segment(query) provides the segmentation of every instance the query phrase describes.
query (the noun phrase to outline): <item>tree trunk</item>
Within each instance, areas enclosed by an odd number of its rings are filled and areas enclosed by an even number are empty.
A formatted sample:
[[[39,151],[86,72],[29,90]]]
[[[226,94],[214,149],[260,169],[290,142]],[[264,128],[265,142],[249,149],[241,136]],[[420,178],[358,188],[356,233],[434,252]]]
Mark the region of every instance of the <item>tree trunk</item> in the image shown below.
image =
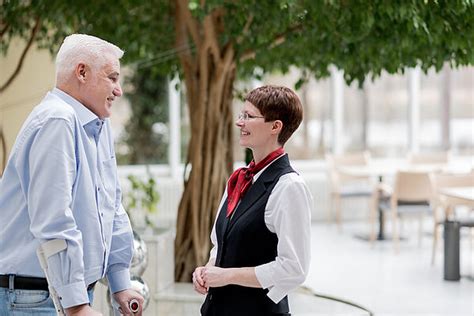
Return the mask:
[[[189,175],[185,181],[183,194],[178,211],[175,245],[175,281],[190,281],[192,273],[196,266],[203,265],[207,262],[210,248],[210,234],[219,203],[228,177],[232,170],[233,163],[232,150],[232,92],[236,68],[234,52],[232,45],[220,46],[218,40],[218,31],[222,26],[222,12],[215,10],[203,19],[198,21],[191,14],[186,0],[176,0],[176,46],[189,48],[180,52],[179,57],[183,68],[187,102],[189,108],[191,129],[191,137],[188,149],[187,166],[191,168]]]

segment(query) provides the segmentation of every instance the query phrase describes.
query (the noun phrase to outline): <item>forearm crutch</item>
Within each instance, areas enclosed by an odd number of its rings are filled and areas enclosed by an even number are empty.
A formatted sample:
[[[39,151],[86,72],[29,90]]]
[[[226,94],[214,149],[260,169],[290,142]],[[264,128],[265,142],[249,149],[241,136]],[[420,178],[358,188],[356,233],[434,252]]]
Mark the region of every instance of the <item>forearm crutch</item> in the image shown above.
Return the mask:
[[[51,256],[56,254],[66,249],[67,245],[66,241],[62,239],[55,239],[44,243],[39,246],[36,252],[41,266],[45,274],[48,285],[49,292],[54,304],[56,309],[57,315],[64,316],[65,314],[64,310],[59,300],[59,297],[50,280],[48,276],[48,266],[47,259]]]

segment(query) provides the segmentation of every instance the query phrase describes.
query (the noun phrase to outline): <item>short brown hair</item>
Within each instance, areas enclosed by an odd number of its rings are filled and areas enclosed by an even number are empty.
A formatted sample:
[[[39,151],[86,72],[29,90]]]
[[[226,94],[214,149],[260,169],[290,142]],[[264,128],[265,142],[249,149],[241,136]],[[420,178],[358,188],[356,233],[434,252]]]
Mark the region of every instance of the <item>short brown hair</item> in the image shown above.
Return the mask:
[[[266,121],[270,121],[279,120],[283,122],[282,130],[278,136],[278,142],[282,145],[284,145],[301,123],[303,115],[303,111],[301,103],[298,97],[294,91],[286,87],[282,86],[266,85],[257,88],[251,91],[246,95],[245,100],[251,103],[258,108],[261,113],[264,117]]]

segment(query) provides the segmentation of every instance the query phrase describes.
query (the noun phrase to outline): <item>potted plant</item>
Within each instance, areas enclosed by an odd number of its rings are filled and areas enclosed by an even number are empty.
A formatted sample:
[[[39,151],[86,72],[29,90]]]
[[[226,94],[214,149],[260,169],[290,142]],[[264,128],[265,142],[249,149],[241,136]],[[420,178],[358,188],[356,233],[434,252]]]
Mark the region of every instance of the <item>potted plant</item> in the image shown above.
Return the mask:
[[[124,205],[130,219],[133,228],[141,233],[148,229],[155,231],[157,228],[155,224],[150,219],[150,215],[151,215],[157,212],[157,204],[159,200],[159,193],[157,190],[157,184],[149,170],[147,165],[146,172],[146,176],[142,177],[131,174],[127,176],[129,183],[129,188],[124,195]]]

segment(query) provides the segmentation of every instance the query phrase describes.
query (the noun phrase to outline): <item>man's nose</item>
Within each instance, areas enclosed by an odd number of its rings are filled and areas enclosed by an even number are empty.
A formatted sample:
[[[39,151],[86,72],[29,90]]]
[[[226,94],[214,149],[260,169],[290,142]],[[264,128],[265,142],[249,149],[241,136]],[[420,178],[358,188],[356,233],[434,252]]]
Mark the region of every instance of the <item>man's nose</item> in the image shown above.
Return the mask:
[[[120,83],[117,83],[117,84],[113,91],[113,94],[118,97],[122,96],[123,93]]]

